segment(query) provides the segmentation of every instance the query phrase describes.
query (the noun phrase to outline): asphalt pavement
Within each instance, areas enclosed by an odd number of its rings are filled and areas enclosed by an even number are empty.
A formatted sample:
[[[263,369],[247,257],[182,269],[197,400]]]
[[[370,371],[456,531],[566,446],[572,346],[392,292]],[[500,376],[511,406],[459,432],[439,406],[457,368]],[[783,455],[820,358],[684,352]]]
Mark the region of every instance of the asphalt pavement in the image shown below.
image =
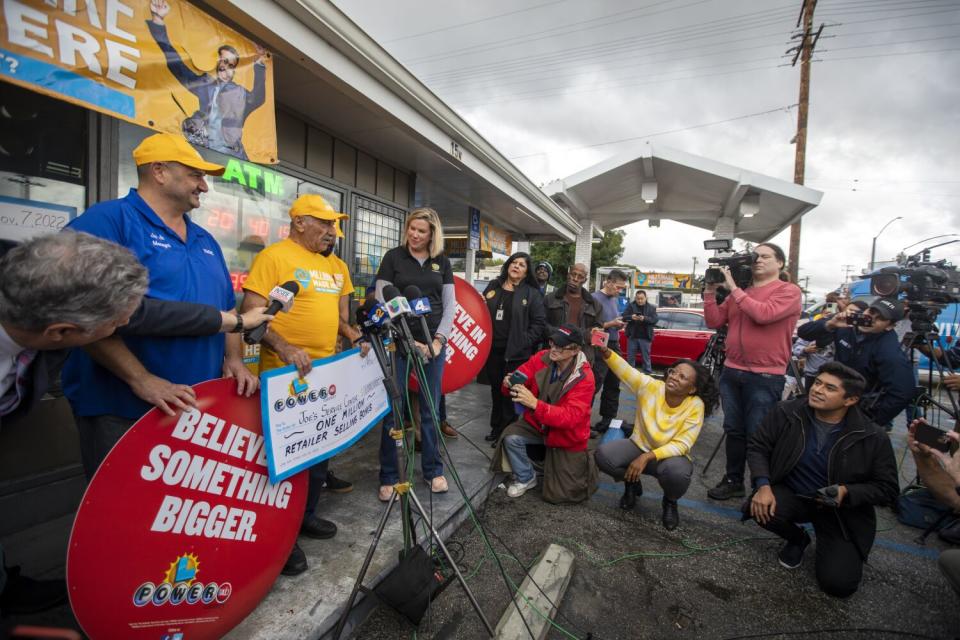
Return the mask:
[[[914,540],[921,531],[898,524],[890,509],[879,510],[878,534],[859,592],[842,601],[819,591],[813,573],[814,545],[809,548],[803,565],[794,571],[782,568],[775,559],[781,542],[752,523],[739,522],[739,499],[721,503],[706,498],[706,490],[722,476],[722,451],[704,479],[700,472],[721,435],[721,417],[710,418],[693,450],[696,476],[680,507],[681,527],[669,533],[660,524],[660,491],[654,479],[644,478],[644,495],[632,513],[617,508],[621,488],[601,473],[601,487],[589,502],[574,506],[553,506],[542,501],[539,487],[518,499],[507,498],[503,490],[495,490],[478,514],[490,546],[473,523],[461,525],[449,544],[481,606],[494,625],[511,602],[507,578],[519,586],[525,570],[551,542],[570,548],[576,556],[573,576],[548,639],[590,638],[597,640],[658,638],[954,638],[960,636],[960,602],[939,572],[935,562],[939,551],[949,547],[934,535],[921,547]],[[389,608],[380,605],[355,636],[367,640],[394,638],[477,639],[487,637],[461,586],[453,582],[435,599],[418,629]],[[905,423],[901,415],[891,436],[899,461],[902,457],[901,486],[905,486],[914,475],[911,457],[904,454]],[[633,398],[621,394],[621,418],[630,419],[634,410]],[[470,425],[458,425],[475,441],[484,430]],[[498,565],[489,548],[496,550]],[[462,440],[455,446],[471,446]]]

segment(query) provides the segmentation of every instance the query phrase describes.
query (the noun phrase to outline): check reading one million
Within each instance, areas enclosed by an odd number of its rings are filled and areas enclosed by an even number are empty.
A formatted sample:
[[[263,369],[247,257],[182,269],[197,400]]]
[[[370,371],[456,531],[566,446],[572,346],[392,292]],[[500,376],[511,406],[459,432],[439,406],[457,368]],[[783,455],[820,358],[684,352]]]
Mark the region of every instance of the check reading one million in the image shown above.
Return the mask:
[[[390,401],[383,383],[383,374],[374,355],[361,357],[357,348],[328,358],[314,361],[310,373],[300,379],[295,367],[290,366],[261,373],[261,394],[263,425],[270,479],[275,483],[341,452],[353,445],[390,410]]]

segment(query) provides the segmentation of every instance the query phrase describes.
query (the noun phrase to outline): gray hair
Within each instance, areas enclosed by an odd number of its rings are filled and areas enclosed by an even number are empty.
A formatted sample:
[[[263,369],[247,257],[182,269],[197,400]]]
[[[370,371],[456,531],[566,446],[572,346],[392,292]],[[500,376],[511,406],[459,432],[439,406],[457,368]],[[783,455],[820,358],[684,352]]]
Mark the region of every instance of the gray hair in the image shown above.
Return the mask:
[[[27,331],[39,331],[56,322],[72,323],[88,332],[120,316],[141,299],[147,290],[149,281],[147,270],[128,249],[116,244],[84,233],[67,231],[31,239],[8,251],[0,260],[0,320]]]

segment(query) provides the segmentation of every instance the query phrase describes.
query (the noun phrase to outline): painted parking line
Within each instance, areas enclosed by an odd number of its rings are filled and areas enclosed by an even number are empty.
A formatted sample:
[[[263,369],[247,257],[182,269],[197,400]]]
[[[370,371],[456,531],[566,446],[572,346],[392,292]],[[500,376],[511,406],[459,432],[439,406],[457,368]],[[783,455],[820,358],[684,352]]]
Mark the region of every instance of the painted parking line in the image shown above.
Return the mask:
[[[940,554],[940,550],[899,542],[878,536],[874,546],[911,555],[935,560]],[[682,498],[677,502],[682,506],[692,510],[715,515],[740,522],[741,516],[741,510],[690,499]],[[621,483],[599,482],[598,487],[598,493],[606,494],[603,498],[597,498],[597,493],[592,499],[618,507],[617,502],[606,498],[606,495],[615,496],[622,496],[623,489]],[[660,501],[663,493],[655,489],[649,489],[645,487],[641,500],[647,499]]]

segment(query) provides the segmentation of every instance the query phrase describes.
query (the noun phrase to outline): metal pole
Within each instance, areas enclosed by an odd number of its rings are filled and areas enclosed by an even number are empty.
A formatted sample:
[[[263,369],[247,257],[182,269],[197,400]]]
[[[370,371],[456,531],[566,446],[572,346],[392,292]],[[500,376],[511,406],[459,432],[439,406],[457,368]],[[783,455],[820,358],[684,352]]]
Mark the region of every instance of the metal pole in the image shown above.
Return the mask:
[[[869,267],[869,272],[872,272],[874,268],[875,258],[876,241],[878,236],[874,236],[872,240],[872,244],[870,260]]]

